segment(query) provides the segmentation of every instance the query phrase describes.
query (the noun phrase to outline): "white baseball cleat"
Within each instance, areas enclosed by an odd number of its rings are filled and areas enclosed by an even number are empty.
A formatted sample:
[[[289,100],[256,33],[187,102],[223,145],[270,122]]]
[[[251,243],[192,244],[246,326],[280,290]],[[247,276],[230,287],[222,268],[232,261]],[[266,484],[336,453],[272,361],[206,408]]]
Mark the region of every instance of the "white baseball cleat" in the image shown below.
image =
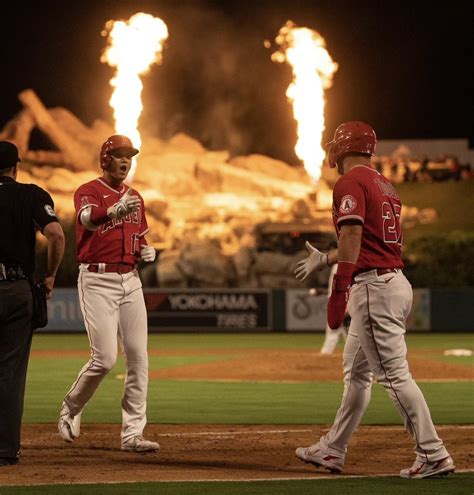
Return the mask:
[[[416,479],[425,478],[438,475],[445,476],[456,470],[452,458],[449,456],[440,460],[431,462],[426,462],[416,459],[411,468],[404,469],[400,471],[400,477],[405,478]]]
[[[343,459],[321,451],[318,444],[307,447],[300,447],[296,449],[295,454],[299,459],[307,463],[313,464],[314,466],[318,467],[322,466],[330,471],[331,473],[336,474],[342,472],[344,464]]]
[[[122,451],[141,452],[150,452],[157,451],[161,448],[158,443],[144,439],[142,435],[137,435],[126,441],[122,443],[121,448]]]
[[[67,442],[72,442],[79,436],[80,432],[81,416],[81,412],[75,416],[71,414],[69,409],[65,402],[63,402],[58,423],[58,427],[59,435]]]

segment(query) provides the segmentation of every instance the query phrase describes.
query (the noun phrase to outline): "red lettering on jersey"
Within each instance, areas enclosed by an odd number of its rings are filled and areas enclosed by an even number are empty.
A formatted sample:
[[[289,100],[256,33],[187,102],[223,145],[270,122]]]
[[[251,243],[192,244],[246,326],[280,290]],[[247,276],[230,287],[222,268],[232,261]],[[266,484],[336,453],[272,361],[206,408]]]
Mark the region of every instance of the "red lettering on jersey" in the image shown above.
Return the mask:
[[[100,229],[94,231],[86,230],[78,220],[76,224],[77,259],[79,263],[121,263],[134,264],[139,261],[140,251],[140,246],[144,241],[143,237],[148,230],[143,200],[136,190],[132,192],[140,198],[141,204],[139,209],[120,220],[111,220],[101,225]],[[77,213],[87,205],[109,208],[117,202],[129,188],[124,184],[120,190],[115,190],[106,184],[100,179],[95,179],[79,187],[74,196],[75,209]]]
[[[108,231],[113,229],[115,226],[115,222],[114,220],[110,220],[110,221],[102,225],[101,232],[103,234],[104,234]]]
[[[381,180],[382,179],[374,179],[374,183],[376,183],[383,195],[386,195],[398,200],[400,199],[398,193],[390,182],[386,182]]]
[[[139,254],[140,250],[140,238],[138,234],[133,234],[131,237],[131,243],[130,254]]]
[[[115,227],[123,225],[124,222],[130,224],[132,223],[138,225],[139,223],[138,218],[138,214],[137,212],[133,212],[122,219],[113,219],[103,225],[101,230],[102,234],[103,234],[108,231],[115,228]]]
[[[382,205],[383,229],[384,239],[384,243],[396,243],[401,244],[401,236],[400,217],[401,205],[394,205],[388,202],[384,202]]]

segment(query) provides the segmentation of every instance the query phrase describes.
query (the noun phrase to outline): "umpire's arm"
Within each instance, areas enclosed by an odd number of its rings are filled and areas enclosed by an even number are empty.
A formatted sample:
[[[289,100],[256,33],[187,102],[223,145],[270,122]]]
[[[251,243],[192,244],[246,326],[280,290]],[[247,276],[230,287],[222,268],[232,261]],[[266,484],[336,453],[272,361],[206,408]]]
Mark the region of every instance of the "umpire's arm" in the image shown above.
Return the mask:
[[[47,239],[48,245],[47,268],[47,272],[43,281],[47,291],[47,297],[50,298],[54,284],[56,274],[64,254],[65,242],[65,238],[63,230],[59,222],[53,221],[45,226],[42,233]]]

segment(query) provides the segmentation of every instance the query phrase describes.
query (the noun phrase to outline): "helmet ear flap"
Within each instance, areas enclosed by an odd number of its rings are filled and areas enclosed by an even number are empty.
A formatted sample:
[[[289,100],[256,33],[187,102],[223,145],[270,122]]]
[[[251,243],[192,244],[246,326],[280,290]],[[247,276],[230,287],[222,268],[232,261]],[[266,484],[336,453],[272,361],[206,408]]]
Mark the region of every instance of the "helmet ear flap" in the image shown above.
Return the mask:
[[[336,168],[336,161],[337,157],[336,146],[337,146],[334,140],[326,144],[327,148],[327,155],[326,159],[328,164],[330,168]]]
[[[100,161],[100,166],[102,170],[106,170],[109,166],[111,161],[110,155],[107,153],[105,153],[103,157],[101,154]]]

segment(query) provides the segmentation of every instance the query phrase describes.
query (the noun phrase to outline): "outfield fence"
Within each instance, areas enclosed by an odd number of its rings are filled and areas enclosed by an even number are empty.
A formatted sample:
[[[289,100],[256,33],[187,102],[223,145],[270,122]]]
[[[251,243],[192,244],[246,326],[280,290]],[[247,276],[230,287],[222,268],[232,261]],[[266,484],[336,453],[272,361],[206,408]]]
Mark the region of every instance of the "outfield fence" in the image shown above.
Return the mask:
[[[250,332],[281,331],[325,331],[327,295],[303,289],[144,289],[150,332],[246,331]],[[412,310],[407,323],[408,330],[423,331],[446,332],[472,331],[472,310],[474,299],[474,288],[455,289],[414,289],[414,298]],[[52,299],[48,301],[49,324],[40,332],[74,332],[85,331],[76,288],[55,289]]]

